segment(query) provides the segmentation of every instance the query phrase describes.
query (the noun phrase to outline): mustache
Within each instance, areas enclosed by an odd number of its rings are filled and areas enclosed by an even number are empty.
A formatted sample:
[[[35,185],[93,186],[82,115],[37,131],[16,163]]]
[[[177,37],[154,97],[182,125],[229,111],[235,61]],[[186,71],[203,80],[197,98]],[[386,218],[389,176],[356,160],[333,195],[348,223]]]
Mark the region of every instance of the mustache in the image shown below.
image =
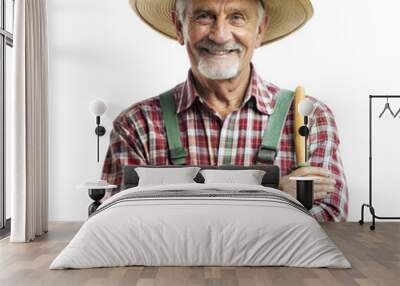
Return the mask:
[[[211,52],[226,51],[236,50],[240,52],[244,50],[244,46],[240,44],[233,41],[227,42],[222,44],[218,44],[207,38],[206,38],[195,44],[196,49],[200,50],[205,49]]]

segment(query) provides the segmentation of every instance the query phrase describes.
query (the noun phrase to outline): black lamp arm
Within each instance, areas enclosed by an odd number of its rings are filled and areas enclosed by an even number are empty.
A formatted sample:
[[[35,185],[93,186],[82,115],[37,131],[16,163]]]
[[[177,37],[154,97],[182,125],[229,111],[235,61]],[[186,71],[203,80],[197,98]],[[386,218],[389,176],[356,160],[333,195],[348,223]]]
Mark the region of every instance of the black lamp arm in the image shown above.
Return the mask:
[[[105,135],[106,131],[106,129],[102,126],[99,124],[101,123],[100,116],[96,116],[96,121],[97,127],[95,129],[95,133],[97,136],[97,162],[99,162],[99,137]]]
[[[309,132],[308,123],[308,116],[304,116],[304,125],[300,127],[298,131],[301,136],[305,137],[305,162],[309,161],[308,160],[307,144]]]
[[[95,134],[99,136],[101,136],[105,135],[106,131],[106,129],[102,126],[99,124],[101,123],[100,116],[96,116],[96,124],[97,126],[95,130]]]
[[[309,162],[308,161],[308,145],[307,147],[308,139],[309,132],[308,123],[308,116],[304,116],[304,121],[305,133],[304,137],[305,135],[305,163]]]

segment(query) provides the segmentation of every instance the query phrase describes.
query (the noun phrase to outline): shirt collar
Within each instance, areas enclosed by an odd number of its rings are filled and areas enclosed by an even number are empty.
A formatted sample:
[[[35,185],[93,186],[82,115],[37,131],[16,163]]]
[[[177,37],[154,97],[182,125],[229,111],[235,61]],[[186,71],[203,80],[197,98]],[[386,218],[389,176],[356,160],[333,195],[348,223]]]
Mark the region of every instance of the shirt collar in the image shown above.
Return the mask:
[[[252,98],[255,103],[255,105],[258,111],[264,114],[268,115],[272,114],[274,108],[275,102],[275,95],[281,90],[276,86],[270,83],[265,82],[257,73],[252,63],[251,65],[251,75],[249,85],[247,89],[243,103],[241,108],[245,106]],[[194,78],[191,70],[189,70],[187,80],[177,88],[181,89],[176,92],[180,95],[176,98],[177,106],[177,112],[178,114],[190,108],[194,103],[197,97],[201,98],[194,85]]]

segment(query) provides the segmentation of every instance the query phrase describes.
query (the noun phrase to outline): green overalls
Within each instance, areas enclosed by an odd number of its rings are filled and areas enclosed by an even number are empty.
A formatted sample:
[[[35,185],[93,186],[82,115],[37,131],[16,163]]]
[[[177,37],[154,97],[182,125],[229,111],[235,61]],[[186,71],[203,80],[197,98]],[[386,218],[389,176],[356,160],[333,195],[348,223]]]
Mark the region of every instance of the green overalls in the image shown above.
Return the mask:
[[[294,92],[286,90],[282,90],[277,96],[277,101],[275,105],[274,111],[270,116],[266,129],[264,130],[262,144],[258,151],[256,161],[257,164],[273,164],[277,155],[278,150],[277,150],[280,139],[290,107],[294,97]],[[170,90],[160,95],[160,104],[166,130],[169,149],[169,155],[173,165],[186,165],[187,152],[183,147],[181,143],[178,119],[174,98],[172,90]]]

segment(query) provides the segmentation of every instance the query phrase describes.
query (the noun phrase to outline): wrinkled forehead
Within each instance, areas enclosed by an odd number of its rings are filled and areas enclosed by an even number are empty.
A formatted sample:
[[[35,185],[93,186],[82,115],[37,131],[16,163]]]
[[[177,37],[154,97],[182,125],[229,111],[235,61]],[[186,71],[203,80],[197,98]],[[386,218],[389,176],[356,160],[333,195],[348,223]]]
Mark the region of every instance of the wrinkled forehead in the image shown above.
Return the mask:
[[[223,11],[234,10],[257,10],[259,3],[262,3],[262,1],[256,0],[187,0],[187,9],[192,12],[198,10],[203,10],[218,11],[225,10]]]

